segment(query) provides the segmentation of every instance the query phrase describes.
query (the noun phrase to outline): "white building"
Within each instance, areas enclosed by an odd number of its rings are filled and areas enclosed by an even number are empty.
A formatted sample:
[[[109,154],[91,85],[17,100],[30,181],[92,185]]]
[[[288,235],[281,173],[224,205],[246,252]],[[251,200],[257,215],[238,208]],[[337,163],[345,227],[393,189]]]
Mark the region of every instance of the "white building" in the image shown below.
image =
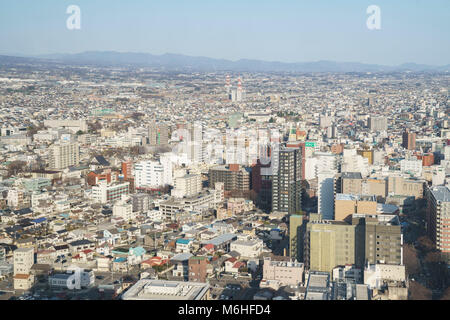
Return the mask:
[[[155,161],[147,160],[136,163],[134,168],[135,180],[136,187],[150,187],[154,188],[166,185],[171,185],[173,181],[172,162],[169,157],[161,157],[162,163]]]
[[[118,183],[114,183],[108,184],[106,180],[101,180],[97,185],[92,187],[91,197],[95,200],[99,202],[104,203],[113,202],[121,199],[123,195],[129,195],[129,182]]]
[[[130,199],[125,198],[121,200],[116,202],[113,207],[113,216],[122,218],[126,221],[134,220],[137,216],[137,212],[133,212],[133,207],[132,203]]]
[[[421,160],[413,159],[404,159],[399,162],[400,164],[400,170],[404,173],[410,173],[416,177],[420,177],[422,174],[422,162]]]
[[[260,239],[256,239],[254,240],[237,240],[231,243],[230,247],[230,251],[235,251],[239,253],[242,257],[249,258],[255,258],[259,256],[262,252],[263,246],[263,241]]]
[[[172,196],[179,198],[195,196],[202,191],[202,185],[201,176],[197,174],[187,174],[183,176],[175,178],[174,183],[174,188],[171,193]]]

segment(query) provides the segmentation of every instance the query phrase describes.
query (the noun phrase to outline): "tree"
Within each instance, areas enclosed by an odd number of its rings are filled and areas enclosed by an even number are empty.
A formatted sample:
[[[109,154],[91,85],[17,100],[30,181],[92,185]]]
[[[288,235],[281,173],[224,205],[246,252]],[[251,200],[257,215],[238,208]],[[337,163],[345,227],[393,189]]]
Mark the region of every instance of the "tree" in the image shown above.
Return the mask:
[[[414,281],[411,281],[409,289],[409,295],[410,293],[409,299],[412,300],[431,300],[432,296],[432,294],[431,290],[425,287],[418,282]]]
[[[450,287],[447,287],[445,291],[443,293],[441,297],[441,300],[450,300]]]
[[[417,251],[412,245],[408,244],[404,246],[403,254],[404,264],[405,264],[408,275],[412,275],[416,274],[420,272],[420,265],[419,260],[417,256]]]
[[[8,175],[10,176],[14,176],[18,174],[20,172],[25,172],[26,162],[18,160],[15,161],[11,162],[8,166]]]

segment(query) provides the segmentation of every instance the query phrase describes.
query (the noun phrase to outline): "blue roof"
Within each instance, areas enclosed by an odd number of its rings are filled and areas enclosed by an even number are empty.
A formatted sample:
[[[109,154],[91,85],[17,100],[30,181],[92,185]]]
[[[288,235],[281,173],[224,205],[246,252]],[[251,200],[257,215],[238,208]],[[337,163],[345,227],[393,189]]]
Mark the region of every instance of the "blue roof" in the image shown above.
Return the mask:
[[[189,239],[178,239],[177,238],[176,243],[184,244],[188,244],[193,240]]]
[[[127,261],[127,259],[123,257],[118,257],[120,258],[116,258],[113,262],[123,262]]]
[[[45,217],[43,217],[36,219],[31,221],[31,222],[36,223],[40,223],[47,220]]]
[[[129,249],[129,253],[134,255],[136,256],[140,256],[145,254],[146,252],[146,250],[142,247],[134,247],[136,248],[131,248]]]

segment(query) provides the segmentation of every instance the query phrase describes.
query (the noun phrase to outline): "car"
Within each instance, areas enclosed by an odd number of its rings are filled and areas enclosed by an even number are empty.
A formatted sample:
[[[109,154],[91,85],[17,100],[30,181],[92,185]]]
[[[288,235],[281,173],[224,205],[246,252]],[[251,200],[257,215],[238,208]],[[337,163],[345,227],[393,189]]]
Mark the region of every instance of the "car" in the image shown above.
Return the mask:
[[[99,275],[95,277],[97,278],[96,279],[100,280],[104,279],[104,276]]]
[[[61,263],[63,263],[63,264],[67,262],[68,261],[64,259],[64,261],[63,259]]]

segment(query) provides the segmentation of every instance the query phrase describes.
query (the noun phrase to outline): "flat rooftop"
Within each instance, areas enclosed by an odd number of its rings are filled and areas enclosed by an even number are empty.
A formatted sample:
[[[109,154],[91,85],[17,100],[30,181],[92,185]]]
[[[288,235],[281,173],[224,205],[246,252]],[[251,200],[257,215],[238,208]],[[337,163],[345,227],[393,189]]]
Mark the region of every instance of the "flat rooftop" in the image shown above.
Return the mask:
[[[208,293],[210,286],[206,283],[159,280],[149,279],[141,279],[124,293],[122,297],[123,300],[200,300]]]

